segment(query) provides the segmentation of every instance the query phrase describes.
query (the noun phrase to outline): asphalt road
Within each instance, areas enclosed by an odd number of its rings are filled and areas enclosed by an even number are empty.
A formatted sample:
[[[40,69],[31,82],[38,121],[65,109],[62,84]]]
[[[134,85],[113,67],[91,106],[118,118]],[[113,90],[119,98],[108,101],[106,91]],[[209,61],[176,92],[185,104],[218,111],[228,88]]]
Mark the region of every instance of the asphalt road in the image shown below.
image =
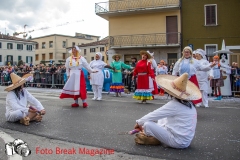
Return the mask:
[[[164,159],[187,159],[191,160],[198,159],[235,159],[240,159],[240,129],[239,125],[240,105],[240,99],[226,99],[220,102],[214,101],[210,101],[210,108],[197,108],[198,114],[198,122],[195,137],[190,146],[186,149],[177,149],[167,148],[160,146],[143,146],[134,144],[134,135],[120,135],[119,133],[132,130],[135,124],[135,120],[140,118],[146,114],[160,107],[168,101],[165,97],[157,97],[157,100],[152,101],[147,104],[141,104],[136,101],[129,95],[125,95],[116,99],[112,94],[103,96],[103,101],[92,101],[93,94],[88,96],[88,100],[89,108],[83,109],[82,107],[74,108],[69,107],[73,100],[68,99],[62,100],[58,99],[59,94],[59,90],[28,89],[43,105],[46,109],[47,113],[41,123],[33,123],[28,127],[15,123],[6,122],[4,117],[5,109],[5,100],[6,94],[1,87],[0,92],[0,114],[0,127],[26,133],[61,141],[96,147],[111,149],[118,152],[122,152],[134,155],[139,155]]]

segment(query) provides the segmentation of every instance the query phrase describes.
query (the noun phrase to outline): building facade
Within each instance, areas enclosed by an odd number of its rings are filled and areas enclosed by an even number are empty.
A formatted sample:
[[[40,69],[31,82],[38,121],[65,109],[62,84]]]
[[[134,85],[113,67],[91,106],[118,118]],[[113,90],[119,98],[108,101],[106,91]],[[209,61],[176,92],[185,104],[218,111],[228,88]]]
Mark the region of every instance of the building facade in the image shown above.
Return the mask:
[[[35,46],[36,42],[31,40],[23,39],[7,35],[3,34],[0,33],[0,66],[8,65],[8,64],[12,65],[16,65],[19,63],[17,62],[21,60],[27,65],[28,65],[32,62],[33,64],[35,61]]]
[[[200,48],[206,50],[207,54],[210,58],[215,55],[212,53],[217,50],[221,50],[223,38],[225,40],[226,50],[230,50],[234,53],[230,55],[228,59],[230,66],[234,61],[240,63],[240,21],[238,21],[240,14],[239,10],[240,2],[239,0],[230,0],[226,1],[212,0],[211,1],[207,0],[196,0],[192,1],[186,0],[182,0],[182,38],[182,42],[183,46],[191,46],[194,50]]]
[[[154,56],[156,61],[158,62],[162,59],[169,63],[175,62],[180,56],[181,48],[181,29],[180,6],[180,0],[157,1],[155,0],[112,0],[112,1],[97,3],[95,5],[95,11],[97,15],[109,21],[109,48],[108,53],[110,57],[115,54],[119,54],[123,55],[121,59],[127,63],[131,61],[131,57],[135,57],[139,60],[141,58],[139,54],[140,50],[148,50],[155,53]],[[111,57],[109,60],[112,61]]]
[[[108,38],[104,38],[106,39],[103,39],[99,41],[88,43],[80,45],[78,45],[81,50],[81,56],[84,56],[88,62],[89,63],[93,60],[95,59],[95,53],[100,52],[101,52],[103,57],[102,56],[102,60],[106,63],[108,63],[108,54],[107,56],[108,48],[108,42],[109,42]]]
[[[76,33],[76,35],[74,36],[55,34],[45,36],[34,38],[32,39],[37,42],[35,49],[36,49],[35,58],[35,64],[43,63],[50,64],[50,63],[55,64],[60,64],[66,60],[66,59],[69,55],[67,47],[71,47],[77,45],[85,44],[86,43],[98,41],[98,39],[101,37],[97,36],[89,35],[86,34]]]

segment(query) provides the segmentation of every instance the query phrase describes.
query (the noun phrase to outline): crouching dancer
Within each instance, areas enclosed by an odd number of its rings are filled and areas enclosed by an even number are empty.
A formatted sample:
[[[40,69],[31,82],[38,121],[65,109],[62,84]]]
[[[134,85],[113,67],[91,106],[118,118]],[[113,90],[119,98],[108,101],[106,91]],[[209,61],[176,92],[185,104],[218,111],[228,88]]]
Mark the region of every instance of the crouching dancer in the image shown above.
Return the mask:
[[[32,74],[27,74],[22,77],[22,78],[15,74],[16,73],[11,73],[10,78],[11,76],[12,84],[5,88],[5,91],[9,91],[8,92],[6,99],[6,110],[5,117],[6,115],[6,120],[10,122],[16,122],[20,120],[20,123],[24,125],[29,125],[30,120],[31,121],[36,121],[40,122],[42,119],[42,114],[43,116],[46,112],[44,108],[40,102],[27,91],[24,87],[25,82],[30,81],[32,77]],[[34,106],[29,107],[28,108],[28,103],[29,103]]]
[[[158,109],[146,115],[140,119],[136,121],[135,128],[143,131],[136,135],[135,141],[137,144],[156,145],[163,144],[169,147],[176,148],[185,148],[189,146],[195,134],[195,130],[197,122],[197,113],[194,104],[190,101],[202,98],[201,97],[201,93],[197,86],[188,80],[188,74],[184,72],[180,77],[169,75],[160,75],[156,77],[158,85],[162,86],[164,90],[174,98],[166,104]]]

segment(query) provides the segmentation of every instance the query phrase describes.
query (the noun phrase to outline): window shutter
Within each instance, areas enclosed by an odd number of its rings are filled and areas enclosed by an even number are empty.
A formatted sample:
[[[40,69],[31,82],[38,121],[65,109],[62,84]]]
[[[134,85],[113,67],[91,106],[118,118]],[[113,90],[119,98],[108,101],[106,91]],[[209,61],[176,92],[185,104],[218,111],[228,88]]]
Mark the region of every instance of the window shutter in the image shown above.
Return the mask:
[[[31,55],[31,63],[33,58]]]
[[[28,63],[28,56],[26,56],[26,63]]]

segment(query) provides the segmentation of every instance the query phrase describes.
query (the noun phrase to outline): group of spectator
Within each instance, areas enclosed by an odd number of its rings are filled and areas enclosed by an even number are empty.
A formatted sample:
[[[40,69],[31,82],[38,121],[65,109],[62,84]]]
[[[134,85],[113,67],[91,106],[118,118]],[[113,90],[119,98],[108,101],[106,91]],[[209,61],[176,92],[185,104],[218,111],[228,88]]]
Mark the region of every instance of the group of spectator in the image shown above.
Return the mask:
[[[234,62],[232,62],[231,71],[230,77],[231,85],[231,90],[236,92],[236,95],[239,95],[240,89],[240,68],[238,67],[238,63]]]
[[[33,75],[33,80],[27,83],[32,87],[47,88],[52,87],[52,84],[56,85],[53,87],[62,88],[65,83],[67,79],[66,74],[65,75],[66,71],[65,65],[61,65],[57,66],[55,65],[47,66],[43,64],[39,64],[37,65],[32,65],[8,66],[4,66],[0,67],[0,76],[1,74],[0,83],[2,85],[9,85],[11,82],[10,74],[13,72],[21,77],[26,74],[28,73],[32,73]]]

